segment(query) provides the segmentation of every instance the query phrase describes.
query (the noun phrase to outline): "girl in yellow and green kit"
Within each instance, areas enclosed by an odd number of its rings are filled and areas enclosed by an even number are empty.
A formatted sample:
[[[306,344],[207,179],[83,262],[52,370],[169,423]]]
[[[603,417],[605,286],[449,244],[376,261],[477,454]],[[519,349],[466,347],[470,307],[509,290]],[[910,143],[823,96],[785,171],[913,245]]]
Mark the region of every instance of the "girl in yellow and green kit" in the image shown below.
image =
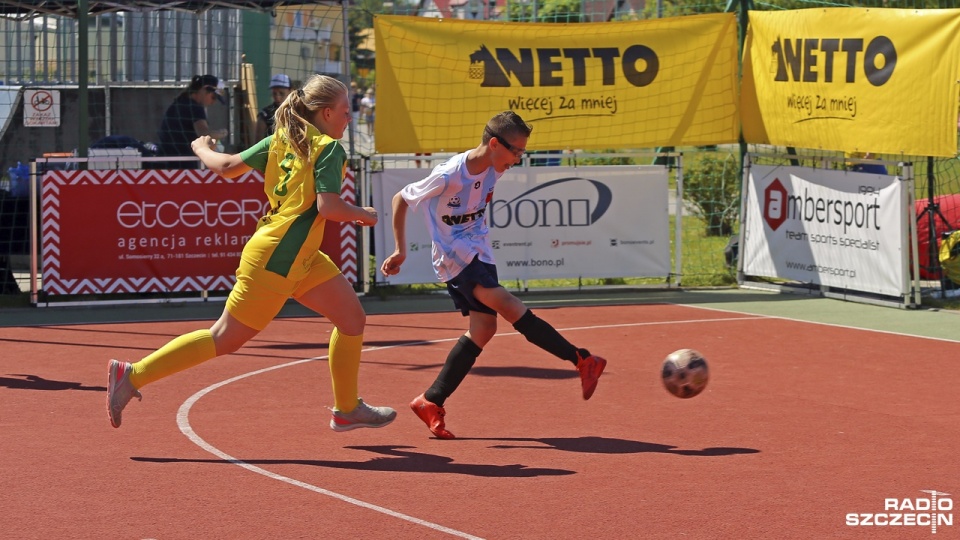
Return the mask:
[[[350,205],[340,197],[341,185],[346,170],[347,156],[339,141],[352,117],[347,87],[335,78],[314,74],[300,89],[290,93],[276,111],[276,132],[237,155],[215,152],[216,140],[204,135],[192,142],[192,150],[208,168],[228,178],[236,178],[255,168],[265,175],[264,189],[271,207],[242,251],[235,284],[220,318],[207,330],[198,330],[178,337],[136,363],[109,360],[107,409],[112,427],[120,427],[123,409],[134,396],[142,400],[139,388],[223,354],[233,353],[264,329],[290,297],[329,319],[335,327],[329,343],[329,365],[335,402],[329,427],[336,431],[385,426],[394,420],[396,413],[392,408],[369,406],[358,397],[358,376],[366,315],[352,287],[329,257],[319,250],[326,221],[355,222],[364,226],[374,226],[379,218],[374,208]]]

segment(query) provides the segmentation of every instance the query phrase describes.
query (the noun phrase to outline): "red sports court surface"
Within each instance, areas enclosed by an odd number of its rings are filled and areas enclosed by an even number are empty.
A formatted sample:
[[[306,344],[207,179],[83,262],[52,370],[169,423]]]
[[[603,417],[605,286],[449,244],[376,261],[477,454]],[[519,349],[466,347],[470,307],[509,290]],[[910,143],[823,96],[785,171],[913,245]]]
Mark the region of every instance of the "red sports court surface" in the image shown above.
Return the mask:
[[[593,399],[582,401],[575,369],[529,344],[504,323],[448,406],[447,426],[459,439],[437,441],[405,405],[431,383],[466,321],[454,313],[369,315],[360,392],[368,403],[397,407],[399,418],[387,428],[335,433],[328,428],[331,397],[325,354],[331,326],[319,318],[278,319],[244,349],[143,388],[144,402],[131,401],[120,429],[111,429],[104,409],[107,358],[138,359],[180,333],[207,326],[207,321],[0,328],[0,425],[2,528],[4,538],[321,538],[325,539],[528,538],[957,538],[960,510],[945,507],[960,499],[960,399],[960,343],[677,305],[639,305],[535,309],[574,343],[610,360]],[[703,394],[687,401],[670,396],[659,383],[661,358],[677,348],[697,348],[710,360],[711,384]],[[930,525],[848,525],[848,514],[908,513],[925,523],[921,510],[885,510],[884,499],[929,501],[934,490],[940,499],[935,536]]]

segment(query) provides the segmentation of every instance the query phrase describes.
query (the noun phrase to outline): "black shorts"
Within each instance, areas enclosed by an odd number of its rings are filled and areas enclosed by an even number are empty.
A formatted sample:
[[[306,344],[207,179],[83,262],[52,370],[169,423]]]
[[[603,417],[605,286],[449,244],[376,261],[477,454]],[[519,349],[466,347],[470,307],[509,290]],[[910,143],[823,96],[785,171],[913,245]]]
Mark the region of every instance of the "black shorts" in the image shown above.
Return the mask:
[[[473,292],[475,287],[479,285],[488,288],[500,287],[496,266],[491,264],[480,261],[477,256],[457,276],[446,282],[447,289],[455,305],[461,312],[463,316],[467,316],[472,311],[496,315],[497,313],[474,297]]]

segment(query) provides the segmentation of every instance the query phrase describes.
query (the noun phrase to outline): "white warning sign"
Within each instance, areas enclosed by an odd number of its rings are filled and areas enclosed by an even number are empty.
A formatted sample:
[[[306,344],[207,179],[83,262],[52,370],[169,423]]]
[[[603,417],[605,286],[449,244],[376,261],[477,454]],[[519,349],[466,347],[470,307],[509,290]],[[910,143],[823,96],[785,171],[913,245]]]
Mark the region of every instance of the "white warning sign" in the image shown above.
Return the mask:
[[[38,90],[24,90],[24,127],[60,127],[60,92],[56,90],[49,90],[42,89]]]

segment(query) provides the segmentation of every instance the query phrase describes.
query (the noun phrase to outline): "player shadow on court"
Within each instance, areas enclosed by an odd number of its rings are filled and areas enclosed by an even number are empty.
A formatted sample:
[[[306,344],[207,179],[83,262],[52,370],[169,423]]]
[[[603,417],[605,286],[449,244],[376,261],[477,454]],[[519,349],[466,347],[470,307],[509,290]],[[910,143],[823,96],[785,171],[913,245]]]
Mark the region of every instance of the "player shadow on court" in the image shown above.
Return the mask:
[[[371,347],[422,347],[431,345],[435,345],[435,343],[421,340],[364,340],[364,345],[365,349]]]
[[[324,343],[291,343],[287,342],[279,343],[258,343],[254,342],[246,345],[246,348],[253,349],[281,350],[328,349],[328,344]],[[379,341],[364,341],[365,347],[405,347],[430,345],[430,343],[419,340],[383,340]]]
[[[20,378],[0,377],[0,387],[13,389],[54,391],[71,390],[93,391],[104,392],[108,389],[103,386],[86,386],[79,382],[63,381],[46,379],[36,375],[20,374],[7,374],[13,377],[22,377]]]
[[[578,379],[580,374],[574,369],[561,369],[514,366],[495,367],[475,366],[470,371],[470,376],[491,377],[498,377],[545,380],[555,380]],[[432,372],[442,368],[445,364],[441,361],[437,363],[423,364],[407,364],[404,368],[410,371],[427,371]]]
[[[579,374],[576,369],[564,368],[548,368],[521,366],[504,366],[500,367],[488,366],[474,366],[469,373],[473,376],[490,377],[506,377],[531,379],[554,380],[579,379]]]
[[[308,460],[288,459],[238,459],[234,460],[131,457],[132,461],[155,463],[201,463],[224,464],[275,465],[295,465],[367,471],[460,474],[479,477],[506,478],[524,478],[542,476],[561,476],[575,474],[575,471],[550,468],[532,468],[522,464],[500,465],[465,463],[457,463],[450,457],[406,450],[417,447],[390,445],[378,446],[347,446],[343,448],[370,452],[382,455],[363,461]]]
[[[308,343],[304,342],[300,343],[288,343],[251,343],[245,344],[245,348],[251,350],[267,350],[290,351],[299,351],[316,349],[317,350],[327,350],[327,344],[317,343]]]
[[[571,452],[605,454],[658,453],[663,453],[690,456],[707,457],[760,453],[759,449],[728,447],[711,447],[698,450],[688,449],[679,449],[675,446],[662,444],[603,437],[588,436],[573,438],[480,438],[458,437],[461,441],[482,441],[501,442],[505,444],[495,444],[490,448],[503,449],[530,449],[557,450]]]

